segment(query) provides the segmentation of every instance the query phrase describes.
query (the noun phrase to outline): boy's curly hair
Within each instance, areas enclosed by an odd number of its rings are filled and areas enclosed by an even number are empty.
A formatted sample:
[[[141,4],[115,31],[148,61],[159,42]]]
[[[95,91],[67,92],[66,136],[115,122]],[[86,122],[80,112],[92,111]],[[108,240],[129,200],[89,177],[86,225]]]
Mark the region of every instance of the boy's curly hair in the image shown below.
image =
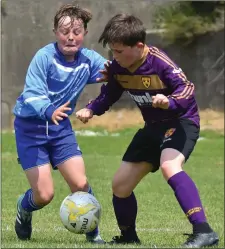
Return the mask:
[[[88,10],[80,8],[78,4],[74,3],[70,4],[66,4],[62,6],[61,7],[57,12],[54,18],[54,29],[57,29],[59,25],[60,22],[64,22],[63,21],[68,15],[71,19],[71,23],[73,23],[75,19],[80,19],[83,21],[84,27],[86,30],[87,28],[87,23],[92,19],[92,15]]]

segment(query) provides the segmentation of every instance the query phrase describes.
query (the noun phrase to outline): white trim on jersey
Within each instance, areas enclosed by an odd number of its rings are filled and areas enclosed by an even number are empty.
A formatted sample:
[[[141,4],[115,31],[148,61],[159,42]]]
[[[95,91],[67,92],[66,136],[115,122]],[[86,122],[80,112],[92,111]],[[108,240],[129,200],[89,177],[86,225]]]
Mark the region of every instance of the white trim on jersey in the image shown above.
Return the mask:
[[[54,58],[53,61],[53,62],[56,66],[58,68],[66,72],[73,72],[71,71],[77,72],[79,70],[83,68],[87,68],[89,73],[90,73],[89,66],[87,63],[81,63],[81,65],[75,68],[67,67],[62,65],[58,63],[57,62]]]
[[[24,100],[26,101],[23,101],[27,103],[42,99],[48,99],[48,97],[44,95],[43,96],[35,97],[31,97]]]

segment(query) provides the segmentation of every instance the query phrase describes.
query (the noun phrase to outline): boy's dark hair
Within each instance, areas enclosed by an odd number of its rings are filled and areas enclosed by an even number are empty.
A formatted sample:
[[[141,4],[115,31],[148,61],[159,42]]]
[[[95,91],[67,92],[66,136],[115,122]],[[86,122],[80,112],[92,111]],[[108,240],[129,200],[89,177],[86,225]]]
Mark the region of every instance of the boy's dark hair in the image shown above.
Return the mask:
[[[61,7],[57,12],[54,18],[54,29],[57,29],[59,25],[60,22],[63,21],[68,15],[71,19],[71,24],[73,23],[75,19],[81,19],[83,22],[85,30],[87,28],[87,24],[92,18],[92,14],[87,10],[81,8],[75,3],[71,3],[73,4],[66,4],[62,6]]]
[[[132,15],[124,14],[118,14],[111,18],[106,25],[104,30],[100,37],[98,42],[103,44],[103,47],[110,43],[120,43],[124,45],[131,46],[133,46],[139,42],[145,43],[146,35],[146,30],[141,20],[136,17]]]

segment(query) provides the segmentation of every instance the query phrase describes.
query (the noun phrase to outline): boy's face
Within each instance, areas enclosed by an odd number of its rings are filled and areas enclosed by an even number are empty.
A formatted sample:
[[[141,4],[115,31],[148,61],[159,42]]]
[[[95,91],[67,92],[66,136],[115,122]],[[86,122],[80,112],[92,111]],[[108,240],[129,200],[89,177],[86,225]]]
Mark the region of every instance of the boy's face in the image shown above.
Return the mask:
[[[73,59],[74,59],[74,56],[79,49],[80,49],[82,45],[84,40],[84,36],[87,34],[87,30],[84,29],[83,21],[79,19],[75,19],[73,23],[71,23],[71,19],[68,15],[64,20],[62,18],[59,22],[59,24],[56,30],[54,30],[54,31],[58,45],[59,50],[66,56],[68,60]]]
[[[109,47],[112,52],[114,58],[118,63],[121,67],[128,68],[133,65],[136,61],[140,60],[140,59],[142,56],[144,45],[144,44],[140,42],[135,45],[131,47],[132,46],[128,46],[118,43],[109,44]]]

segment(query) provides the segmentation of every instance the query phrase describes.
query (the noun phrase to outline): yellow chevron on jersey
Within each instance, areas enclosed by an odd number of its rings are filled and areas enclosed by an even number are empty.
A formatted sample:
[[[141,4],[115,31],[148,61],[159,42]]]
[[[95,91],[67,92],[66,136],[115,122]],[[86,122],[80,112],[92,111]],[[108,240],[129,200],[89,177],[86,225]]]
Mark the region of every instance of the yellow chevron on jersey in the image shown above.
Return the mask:
[[[158,90],[167,88],[163,82],[160,79],[158,75],[114,75],[115,79],[120,83],[123,88],[127,89],[142,90],[147,90],[145,89],[152,90]]]

